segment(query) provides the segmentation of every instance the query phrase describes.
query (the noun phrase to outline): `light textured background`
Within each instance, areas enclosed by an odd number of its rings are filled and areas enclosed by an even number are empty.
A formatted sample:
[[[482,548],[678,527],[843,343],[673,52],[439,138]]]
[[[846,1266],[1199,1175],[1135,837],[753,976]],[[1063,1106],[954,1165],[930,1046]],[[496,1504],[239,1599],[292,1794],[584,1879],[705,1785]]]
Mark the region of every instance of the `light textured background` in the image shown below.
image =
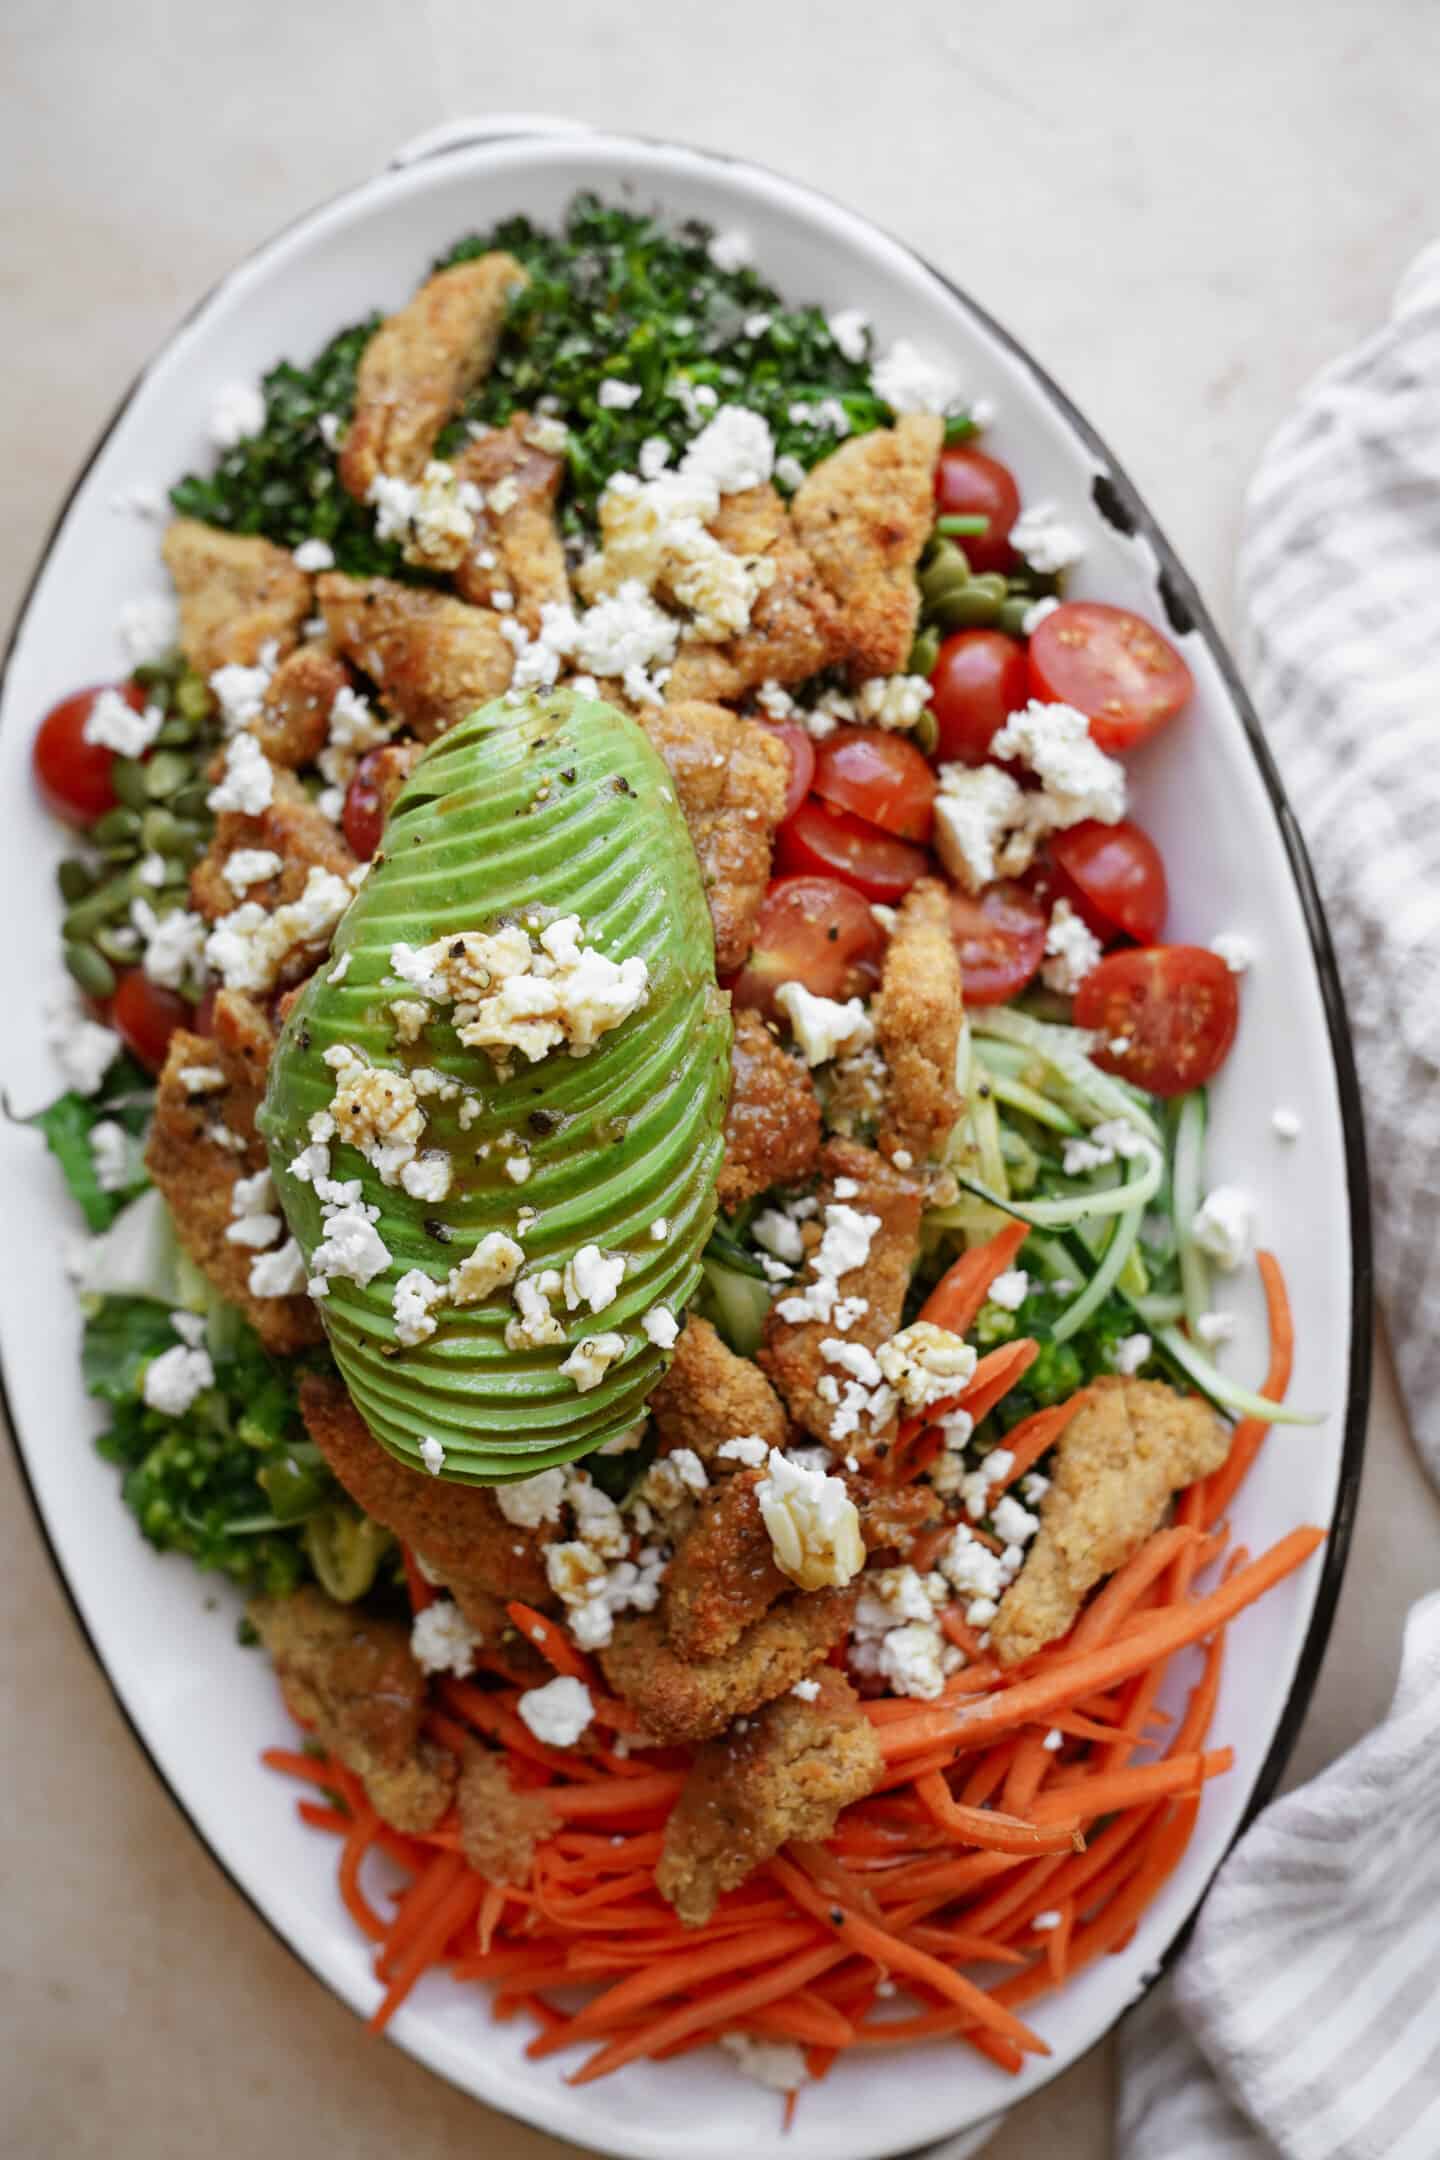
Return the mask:
[[[1118,451],[1225,621],[1242,489],[1259,448],[1308,374],[1374,323],[1401,268],[1440,221],[1440,12],[1423,0],[1150,0],[1033,0],[1023,9],[844,0],[804,9],[777,1],[552,0],[542,11],[442,0],[177,5],[174,0],[9,0],[0,18],[0,276],[7,395],[0,402],[0,621],[12,612],[72,470],[137,369],[200,292],[275,226],[378,166],[408,136],[464,111],[542,109],[745,152],[828,189],[918,245],[1036,349]],[[360,2030],[272,1940],[187,1834],[126,1732],[74,1628],[32,1527],[8,1452],[0,1455],[0,2031],[0,2153],[4,2160],[247,2160],[257,2149],[343,2151],[349,2160],[559,2157],[572,2149],[489,2115]],[[1307,1774],[1373,1723],[1389,1698],[1404,1607],[1435,1579],[1440,1512],[1414,1464],[1386,1369],[1382,1369],[1356,1544],[1330,1655],[1293,1770]],[[1103,2048],[1015,2115],[989,2150],[996,2160],[1054,2152],[1095,2160],[1109,2152],[1109,2054]]]

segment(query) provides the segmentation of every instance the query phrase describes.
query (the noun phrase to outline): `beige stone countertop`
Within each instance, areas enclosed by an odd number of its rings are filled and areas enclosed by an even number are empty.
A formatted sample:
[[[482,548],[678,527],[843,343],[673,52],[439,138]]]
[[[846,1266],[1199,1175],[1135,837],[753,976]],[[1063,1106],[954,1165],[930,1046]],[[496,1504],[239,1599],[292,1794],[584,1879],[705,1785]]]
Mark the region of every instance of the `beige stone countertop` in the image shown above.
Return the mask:
[[[973,292],[1057,375],[1125,462],[1224,622],[1243,487],[1259,450],[1310,373],[1377,322],[1400,272],[1440,220],[1440,14],[1424,0],[1209,0],[975,9],[920,0],[788,9],[760,0],[704,9],[653,0],[560,0],[528,13],[440,0],[178,5],[175,0],[11,0],[0,18],[0,264],[6,324],[0,620],[13,611],[65,487],[135,371],[218,274],[296,213],[378,167],[408,137],[465,111],[541,109],[750,154],[833,192],[906,238]],[[257,2151],[343,2153],[347,2160],[539,2160],[574,2150],[487,2112],[363,2030],[272,1938],[192,1838],[129,1734],[80,1638],[36,1533],[8,1450],[0,1449],[0,1731],[4,1801],[0,1849],[0,2155],[14,2160],[250,2160]],[[1291,1773],[1306,1775],[1360,1735],[1389,1700],[1406,1606],[1435,1580],[1440,1509],[1418,1470],[1382,1358],[1355,1544],[1329,1653]],[[1103,2046],[1014,2114],[987,2150],[994,2160],[1109,2154],[1111,2050]]]

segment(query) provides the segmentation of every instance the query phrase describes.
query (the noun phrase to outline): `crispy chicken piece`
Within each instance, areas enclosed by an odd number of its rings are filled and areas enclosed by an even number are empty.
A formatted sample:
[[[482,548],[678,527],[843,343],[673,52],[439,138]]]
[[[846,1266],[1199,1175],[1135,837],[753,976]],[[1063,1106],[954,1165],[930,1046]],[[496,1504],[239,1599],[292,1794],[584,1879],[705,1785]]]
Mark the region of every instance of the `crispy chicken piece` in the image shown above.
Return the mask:
[[[226,664],[255,665],[265,646],[273,643],[282,657],[296,645],[301,625],[312,611],[312,579],[296,568],[290,552],[260,537],[236,535],[184,517],[170,523],[160,549],[174,582],[179,602],[181,647],[190,666],[205,677]]]
[[[616,1621],[612,1642],[597,1653],[609,1684],[638,1710],[645,1729],[664,1745],[711,1739],[737,1718],[784,1694],[849,1633],[856,1595],[853,1590],[826,1590],[790,1595],[750,1627],[725,1655],[690,1661],[682,1659],[666,1642],[664,1621],[658,1614],[626,1616]]]
[[[793,529],[790,514],[775,490],[767,485],[726,496],[707,529],[732,553],[765,559],[774,571],[770,582],[755,596],[748,629],[721,643],[685,640],[677,656],[666,691],[671,700],[737,701],[766,681],[799,682],[827,666],[845,650],[840,612]]]
[[[886,952],[874,1016],[878,1046],[888,1070],[888,1098],[878,1144],[887,1156],[906,1150],[916,1166],[941,1156],[962,1105],[955,1075],[963,1012],[959,959],[951,932],[949,891],[936,879],[922,879],[907,893]]]
[[[496,590],[513,594],[517,618],[532,635],[539,631],[542,605],[569,603],[570,587],[555,505],[565,468],[563,458],[537,447],[529,438],[534,425],[529,415],[518,412],[506,427],[494,429],[476,439],[454,463],[459,479],[476,484],[485,496],[485,507],[476,515],[474,547],[454,575],[457,589],[465,600],[487,606]]]
[[[265,690],[260,715],[249,726],[273,765],[293,769],[314,762],[327,741],[330,714],[336,697],[353,679],[344,664],[322,644],[310,643],[295,650],[280,663]]]
[[[340,831],[321,812],[292,773],[276,769],[271,803],[255,817],[227,810],[217,816],[209,849],[191,871],[191,904],[212,923],[252,899],[269,910],[299,898],[312,867],[320,867],[344,878],[356,868],[356,858]],[[238,890],[225,875],[225,864],[237,850],[264,850],[280,856],[281,868],[274,876]],[[321,954],[311,945],[298,948],[284,967],[287,982],[311,971]]]
[[[671,1648],[684,1660],[721,1656],[733,1647],[745,1631],[794,1586],[778,1567],[756,1494],[763,1474],[757,1470],[744,1470],[711,1487],[702,1498],[695,1521],[676,1548],[663,1585],[661,1607]]]
[[[462,1851],[469,1865],[487,1881],[523,1887],[529,1883],[536,1849],[556,1833],[557,1819],[538,1791],[521,1792],[514,1787],[503,1755],[468,1740],[462,1752],[457,1798]]]
[[[448,1809],[457,1778],[454,1757],[421,1736],[426,1700],[426,1678],[410,1653],[408,1633],[402,1622],[374,1618],[358,1608],[337,1603],[311,1585],[286,1597],[257,1599],[248,1613],[275,1665],[288,1709],[361,1780],[378,1814],[393,1827],[415,1835],[432,1829]]]
[[[745,1730],[722,1735],[700,1748],[668,1822],[656,1875],[657,1885],[687,1926],[698,1927],[710,1920],[719,1898],[792,1840],[817,1841],[829,1837],[841,1809],[866,1796],[880,1779],[884,1765],[878,1738],[850,1684],[836,1669],[823,1665],[814,1676],[817,1692],[810,1702],[789,1694],[769,1703],[748,1720]]]
[[[1058,1442],[1051,1486],[1040,1505],[1041,1526],[1018,1577],[1002,1597],[990,1634],[1001,1665],[1012,1666],[1068,1631],[1093,1585],[1126,1563],[1162,1521],[1172,1495],[1218,1467],[1228,1454],[1231,1435],[1201,1398],[1182,1396],[1164,1383],[1113,1377],[1096,1380]]]
[[[756,722],[743,719],[719,705],[690,701],[646,709],[641,718],[651,741],[667,765],[699,861],[714,926],[717,971],[723,975],[740,968],[749,953],[757,914],[769,878],[773,837],[783,811],[789,772],[788,752],[776,735]]]
[[[545,1574],[544,1551],[553,1534],[548,1525],[535,1529],[514,1525],[503,1516],[491,1489],[442,1480],[406,1467],[376,1442],[339,1378],[307,1373],[300,1382],[300,1409],[308,1431],[338,1479],[366,1514],[394,1533],[447,1588],[481,1635],[495,1632],[495,1600],[519,1600],[549,1611],[557,1605]]]
[[[376,683],[384,707],[407,724],[422,741],[431,740],[509,687],[515,652],[501,632],[502,617],[434,589],[408,585],[383,578],[354,579],[332,571],[319,578],[316,592],[331,636],[349,660]]]
[[[524,269],[508,254],[492,253],[432,275],[403,309],[387,319],[366,346],[358,369],[356,407],[339,459],[340,478],[348,493],[363,502],[378,472],[411,481],[419,479],[440,430],[493,364],[510,294],[527,281]]]
[[[916,632],[920,599],[913,571],[935,521],[934,473],[943,437],[943,421],[935,415],[906,414],[890,429],[879,429],[847,441],[810,472],[792,500],[795,531],[841,610],[844,647],[854,680],[903,670]]]
[[[321,1340],[322,1327],[312,1302],[303,1293],[278,1297],[252,1297],[248,1283],[256,1252],[228,1239],[235,1184],[263,1167],[267,1157],[253,1125],[275,1036],[260,1008],[238,993],[223,991],[216,1000],[214,1039],[202,1038],[182,1028],[173,1034],[157,1087],[155,1113],[146,1151],[146,1168],[168,1204],[181,1245],[226,1300],[241,1309],[269,1351],[286,1355]],[[192,1092],[181,1074],[218,1072],[224,1076],[222,1086]]]
[[[783,1047],[753,1008],[735,1011],[731,1059],[732,1077],[724,1130],[724,1155],[717,1185],[720,1206],[729,1212],[773,1185],[799,1182],[812,1172],[819,1153],[821,1133],[820,1109],[808,1070]]]
[[[664,1453],[687,1447],[709,1466],[714,1466],[718,1447],[732,1438],[758,1436],[769,1446],[784,1446],[788,1428],[785,1412],[772,1387],[753,1362],[732,1352],[707,1320],[691,1314],[680,1334],[671,1364],[652,1396],[649,1407]]]
[[[848,1140],[832,1139],[821,1149],[821,1215],[837,1197],[836,1181],[845,1183],[848,1197],[844,1204],[879,1221],[864,1265],[838,1277],[840,1296],[866,1300],[866,1308],[843,1333],[845,1342],[874,1350],[898,1330],[905,1295],[916,1262],[923,1195],[919,1184],[896,1171],[875,1151]],[[834,1319],[797,1321],[780,1317],[789,1291],[770,1308],[758,1361],[774,1382],[795,1421],[824,1442],[831,1440],[839,1396],[843,1400],[844,1370],[822,1358],[821,1343],[838,1335]],[[863,1417],[858,1428],[834,1436],[860,1458],[887,1451],[895,1426],[894,1411],[877,1426]],[[818,1279],[812,1254],[803,1289]]]
[[[889,1488],[862,1477],[851,1477],[847,1482],[861,1518],[861,1530],[868,1555],[895,1552],[902,1561],[909,1556],[911,1546],[924,1531],[937,1527],[945,1517],[944,1503],[933,1487],[925,1483]]]

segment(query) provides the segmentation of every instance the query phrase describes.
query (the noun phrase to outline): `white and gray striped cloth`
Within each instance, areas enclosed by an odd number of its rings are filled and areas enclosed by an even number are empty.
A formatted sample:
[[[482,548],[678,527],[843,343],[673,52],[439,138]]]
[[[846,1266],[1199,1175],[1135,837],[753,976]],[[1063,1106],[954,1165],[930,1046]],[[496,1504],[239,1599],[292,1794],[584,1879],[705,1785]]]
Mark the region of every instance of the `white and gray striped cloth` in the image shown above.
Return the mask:
[[[1417,1441],[1431,1474],[1440,1479],[1440,753],[1440,243],[1407,273],[1388,325],[1314,384],[1267,452],[1251,494],[1240,572],[1250,683],[1312,851],[1344,980],[1365,1101],[1374,1183],[1380,1293]],[[1126,2025],[1117,2150],[1130,2160],[1440,2160],[1440,1592],[1411,1611],[1397,1696],[1385,1724],[1313,1782],[1270,1807],[1221,1871],[1178,1972]]]

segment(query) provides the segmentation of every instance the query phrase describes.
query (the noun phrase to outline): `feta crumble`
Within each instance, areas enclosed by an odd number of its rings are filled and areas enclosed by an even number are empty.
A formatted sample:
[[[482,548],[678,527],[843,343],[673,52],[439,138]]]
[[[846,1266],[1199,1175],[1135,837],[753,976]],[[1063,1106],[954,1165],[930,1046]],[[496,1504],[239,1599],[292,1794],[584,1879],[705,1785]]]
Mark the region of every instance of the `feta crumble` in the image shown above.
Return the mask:
[[[165,717],[160,707],[148,706],[138,713],[117,688],[105,687],[97,693],[85,717],[82,728],[82,738],[87,743],[107,748],[119,756],[132,759],[141,757],[156,739]]]
[[[1073,995],[1103,957],[1103,948],[1099,940],[1064,897],[1056,901],[1046,930],[1044,949],[1046,956],[1041,969],[1042,979],[1048,988],[1065,995]]]
[[[1254,1247],[1256,1205],[1249,1195],[1236,1186],[1219,1186],[1208,1194],[1193,1219],[1192,1235],[1196,1244],[1226,1272],[1237,1270],[1251,1258]]]
[[[593,1717],[593,1701],[587,1686],[580,1680],[570,1676],[558,1676],[550,1682],[522,1693],[516,1706],[519,1715],[536,1739],[557,1749],[571,1747],[578,1741]]]
[[[425,1469],[431,1476],[439,1476],[446,1458],[443,1446],[439,1440],[433,1436],[427,1435],[422,1437],[419,1447],[420,1456]]]
[[[1056,575],[1081,560],[1086,551],[1084,541],[1071,525],[1066,522],[1054,502],[1042,501],[1025,508],[1016,520],[1009,535],[1010,545],[1041,575]]]
[[[209,431],[212,443],[222,451],[234,448],[242,441],[259,434],[265,425],[266,409],[263,393],[257,384],[235,380],[222,384],[216,393],[210,410]]]
[[[471,1670],[483,1638],[452,1599],[443,1598],[435,1600],[414,1616],[409,1645],[417,1664],[427,1673],[449,1673],[462,1678]]]
[[[1119,1340],[1115,1346],[1113,1357],[1114,1370],[1127,1377],[1133,1377],[1149,1359],[1153,1349],[1151,1337],[1143,1332],[1137,1332]]]
[[[898,414],[914,412],[945,413],[959,402],[959,384],[950,368],[922,352],[911,340],[900,338],[876,359],[870,372],[875,393]]]
[[[169,1416],[182,1416],[203,1391],[214,1384],[213,1364],[207,1350],[179,1343],[150,1360],[144,1372],[143,1399],[146,1406]]]
[[[853,997],[844,1003],[813,994],[799,981],[782,982],[774,998],[789,1020],[793,1035],[808,1065],[813,1067],[842,1055],[852,1054],[872,1044],[875,1029],[859,998]]]
[[[534,943],[526,930],[512,924],[494,933],[462,932],[420,948],[397,943],[390,952],[392,970],[430,1003],[451,1003],[457,1036],[467,1047],[485,1049],[499,1069],[507,1069],[512,1051],[535,1063],[561,1044],[581,1055],[643,1005],[649,997],[649,971],[643,956],[631,956],[618,963],[582,941],[580,918],[569,915],[547,925]]]
[[[558,1367],[562,1374],[573,1380],[578,1392],[587,1393],[601,1384],[608,1369],[624,1354],[625,1338],[611,1330],[595,1336],[584,1338]]]
[[[1237,932],[1221,932],[1210,940],[1210,950],[1220,958],[1231,973],[1243,974],[1254,964],[1257,954],[1256,944],[1248,935]]]
[[[249,733],[239,732],[226,744],[223,777],[206,796],[209,808],[216,812],[231,811],[255,817],[269,806],[273,800],[274,772],[258,741]]]
[[[805,1590],[844,1586],[864,1567],[865,1553],[858,1511],[842,1479],[803,1467],[773,1447],[770,1452],[767,1476],[757,1488],[757,1497],[778,1567]]]

